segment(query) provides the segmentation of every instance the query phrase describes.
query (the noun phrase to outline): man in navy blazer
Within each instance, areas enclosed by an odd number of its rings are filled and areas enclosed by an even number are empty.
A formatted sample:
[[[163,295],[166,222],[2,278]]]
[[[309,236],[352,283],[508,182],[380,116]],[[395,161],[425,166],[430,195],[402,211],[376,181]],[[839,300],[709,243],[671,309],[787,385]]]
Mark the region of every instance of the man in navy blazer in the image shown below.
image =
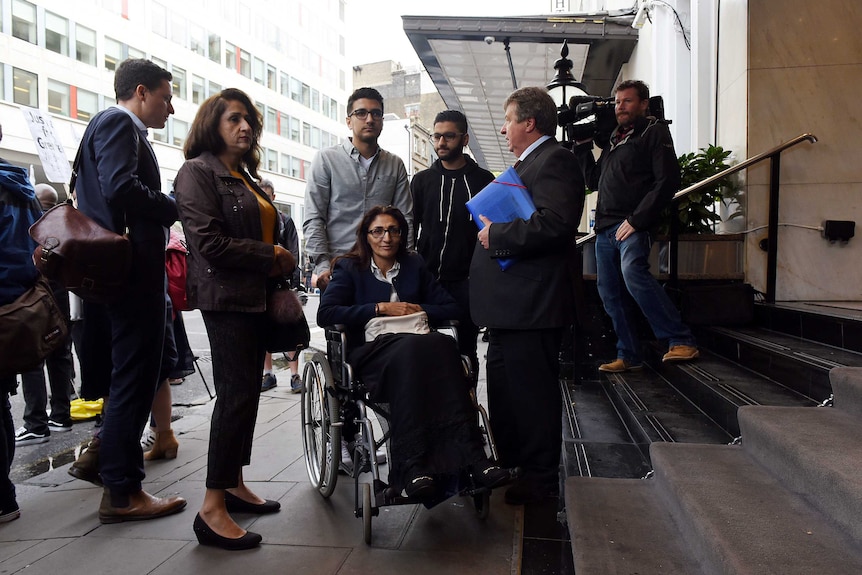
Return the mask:
[[[584,203],[585,189],[583,178],[573,155],[556,141],[556,106],[544,88],[528,87],[514,91],[505,102],[505,122],[500,132],[506,137],[509,150],[518,157],[515,168],[533,199],[536,210],[529,220],[517,219],[511,222],[493,222],[480,215],[486,226],[479,232],[470,270],[470,306],[474,323],[488,327],[487,377],[491,426],[503,467],[522,467],[522,477],[506,491],[506,503],[522,504],[540,500],[557,494],[562,435],[562,403],[559,385],[559,357],[563,328],[574,321],[570,268],[574,242]],[[497,258],[514,258],[516,262],[503,272]]]
[[[125,60],[116,70],[114,84],[118,105],[94,115],[82,138],[76,190],[78,208],[105,228],[128,236],[132,245],[132,264],[127,286],[114,302],[108,304],[84,303],[84,347],[90,351],[82,357],[82,376],[98,384],[84,391],[84,397],[109,396],[98,446],[99,474],[105,489],[99,511],[100,520],[105,523],[155,518],[180,511],[187,504],[181,497],[157,498],[141,490],[145,475],[139,439],[147,419],[158,381],[165,329],[165,252],[167,229],[178,217],[175,200],[161,192],[161,177],[156,157],[147,137],[148,128],[163,128],[172,110],[171,74],[147,59]]]

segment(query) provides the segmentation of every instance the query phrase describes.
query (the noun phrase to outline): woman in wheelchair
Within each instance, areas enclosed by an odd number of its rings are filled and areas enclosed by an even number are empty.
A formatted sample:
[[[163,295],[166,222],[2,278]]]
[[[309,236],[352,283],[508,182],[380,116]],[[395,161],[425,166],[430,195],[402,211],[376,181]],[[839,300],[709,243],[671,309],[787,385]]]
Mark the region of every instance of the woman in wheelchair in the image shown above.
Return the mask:
[[[487,458],[482,443],[475,410],[469,396],[470,381],[465,375],[456,343],[451,337],[440,333],[383,333],[366,342],[366,324],[375,318],[402,316],[425,311],[431,325],[458,316],[458,308],[453,298],[436,282],[418,254],[408,252],[406,245],[407,220],[397,208],[376,206],[365,214],[357,230],[357,239],[351,252],[335,260],[331,281],[321,298],[317,319],[318,326],[343,324],[348,328],[349,362],[368,391],[370,401],[389,403],[390,410],[390,485],[416,499],[427,500],[439,495],[435,477],[469,472],[479,485],[490,488],[501,486],[513,478],[512,470],[501,468]]]

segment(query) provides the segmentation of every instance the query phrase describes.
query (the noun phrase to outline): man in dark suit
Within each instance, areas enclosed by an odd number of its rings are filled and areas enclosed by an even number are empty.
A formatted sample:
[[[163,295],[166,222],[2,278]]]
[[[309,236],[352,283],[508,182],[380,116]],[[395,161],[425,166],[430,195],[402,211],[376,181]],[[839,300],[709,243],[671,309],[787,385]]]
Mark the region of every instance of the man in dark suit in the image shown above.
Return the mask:
[[[506,491],[506,503],[521,504],[537,501],[557,494],[562,434],[562,403],[558,377],[560,348],[563,328],[572,322],[573,308],[569,261],[583,206],[585,190],[583,179],[574,157],[555,140],[556,106],[544,88],[528,87],[514,91],[505,102],[505,122],[500,132],[506,137],[509,149],[518,159],[514,166],[532,198],[536,211],[529,219],[495,223],[480,215],[485,227],[479,232],[470,270],[470,304],[474,323],[488,327],[487,377],[491,425],[503,467],[522,467],[522,477]],[[497,258],[514,258],[516,262],[503,272]]]
[[[177,512],[185,507],[186,501],[180,497],[157,498],[141,490],[144,477],[143,456],[139,441],[148,416],[158,381],[165,328],[165,252],[167,229],[178,217],[175,201],[161,192],[161,177],[156,157],[147,137],[147,128],[163,128],[172,110],[171,74],[148,60],[135,59],[124,61],[116,70],[114,84],[118,104],[95,115],[87,127],[82,140],[76,192],[79,209],[105,228],[128,236],[132,245],[132,264],[126,289],[110,304],[84,303],[85,343],[93,353],[87,355],[95,370],[105,373],[110,370],[109,387],[88,394],[109,396],[100,436],[99,455],[99,473],[105,489],[99,511],[100,520],[105,523],[155,518]],[[85,325],[92,320],[104,327],[91,332]]]

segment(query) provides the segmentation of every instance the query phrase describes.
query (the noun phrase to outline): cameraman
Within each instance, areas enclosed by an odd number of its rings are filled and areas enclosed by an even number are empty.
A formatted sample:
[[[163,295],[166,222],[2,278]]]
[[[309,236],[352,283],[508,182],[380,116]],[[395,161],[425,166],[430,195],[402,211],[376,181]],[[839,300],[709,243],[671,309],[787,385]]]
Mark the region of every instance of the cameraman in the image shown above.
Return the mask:
[[[680,182],[680,171],[667,123],[647,115],[649,104],[649,88],[639,80],[628,80],[619,84],[615,91],[615,113],[618,124],[604,144],[600,159],[595,163],[592,152],[592,140],[577,143],[575,153],[582,165],[588,188],[598,191],[595,226],[598,291],[617,335],[617,359],[598,367],[603,372],[621,372],[642,369],[641,347],[637,338],[635,318],[631,317],[624,292],[628,291],[642,311],[657,338],[669,341],[669,350],[663,357],[662,362],[687,361],[699,356],[691,330],[682,323],[679,313],[655,278],[650,274],[648,258],[651,246],[650,229],[656,226],[660,214],[678,189]]]

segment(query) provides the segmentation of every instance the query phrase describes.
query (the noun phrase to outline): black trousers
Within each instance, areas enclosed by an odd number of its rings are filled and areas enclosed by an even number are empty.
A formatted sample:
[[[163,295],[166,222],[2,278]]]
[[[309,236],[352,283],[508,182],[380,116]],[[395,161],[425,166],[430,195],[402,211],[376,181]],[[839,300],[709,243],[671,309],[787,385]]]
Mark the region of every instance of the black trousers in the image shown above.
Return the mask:
[[[505,467],[521,466],[525,479],[547,484],[555,484],[559,471],[562,436],[562,399],[559,384],[559,353],[562,335],[562,328],[535,330],[511,330],[489,329],[489,345],[487,355],[488,396],[490,421],[501,463]]]
[[[146,424],[158,381],[165,333],[165,297],[163,291],[131,288],[129,296],[109,305],[84,303],[85,324],[103,312],[110,328],[110,341],[87,341],[88,346],[96,345],[105,346],[110,352],[111,375],[109,392],[110,400],[105,411],[101,433],[100,460],[100,473],[105,486],[115,495],[131,494],[141,490],[141,483],[145,476],[140,438],[143,429]],[[103,370],[105,361],[103,357],[97,360]],[[86,377],[86,371],[82,368],[82,376]]]
[[[241,467],[250,464],[253,435],[258,409],[265,350],[262,339],[264,320],[264,313],[254,313],[203,311],[202,316],[206,327],[212,354],[213,378],[217,396],[213,411],[209,443],[206,487],[210,489],[224,489],[237,487]]]
[[[9,478],[10,472],[15,450],[14,429],[9,398],[9,391],[15,389],[15,376],[0,378],[0,510],[11,510],[16,502],[16,495],[15,488]]]

